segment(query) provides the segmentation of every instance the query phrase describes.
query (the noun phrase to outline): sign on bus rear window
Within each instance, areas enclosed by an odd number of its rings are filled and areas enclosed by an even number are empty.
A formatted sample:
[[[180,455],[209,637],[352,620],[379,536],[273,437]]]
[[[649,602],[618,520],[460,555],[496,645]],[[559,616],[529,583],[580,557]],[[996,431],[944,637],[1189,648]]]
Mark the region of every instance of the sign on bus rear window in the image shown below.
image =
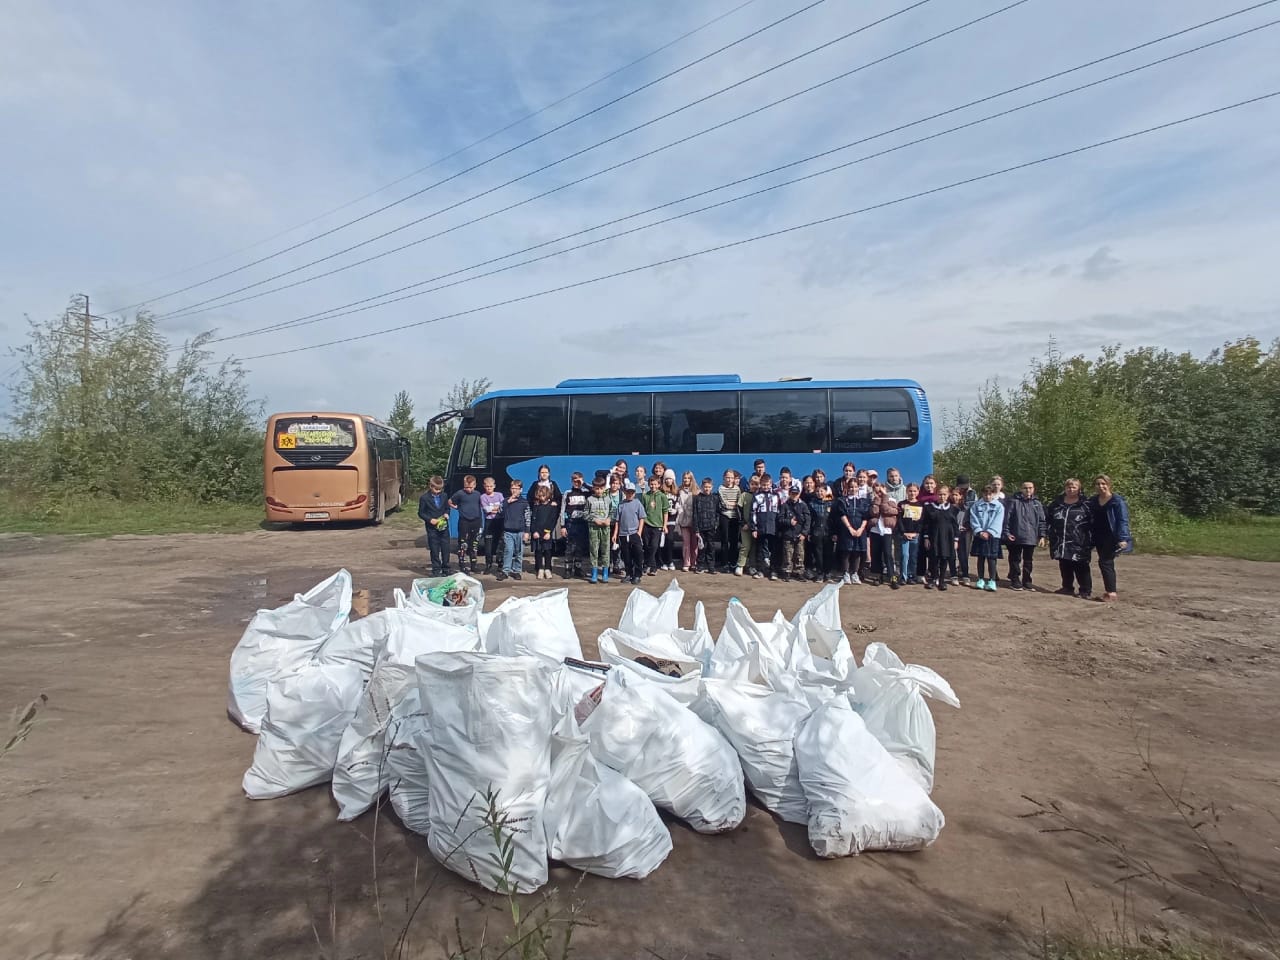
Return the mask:
[[[280,419],[275,426],[275,446],[277,450],[320,448],[354,449],[356,442],[356,425],[351,419],[337,418],[309,419]]]

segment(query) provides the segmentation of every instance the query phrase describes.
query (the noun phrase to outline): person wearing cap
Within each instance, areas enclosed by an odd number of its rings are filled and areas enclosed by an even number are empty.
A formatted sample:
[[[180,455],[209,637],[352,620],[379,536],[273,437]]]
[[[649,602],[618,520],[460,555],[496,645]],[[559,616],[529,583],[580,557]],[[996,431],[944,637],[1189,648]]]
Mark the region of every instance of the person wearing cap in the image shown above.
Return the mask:
[[[792,485],[787,491],[786,498],[779,507],[778,522],[782,544],[781,580],[805,580],[805,549],[811,522],[811,512],[808,504],[801,499],[801,488]]]
[[[618,507],[614,528],[614,543],[618,545],[621,557],[625,564],[628,581],[633,584],[639,584],[643,562],[642,536],[645,526],[644,508],[636,498],[636,486],[628,480],[623,489],[623,501]]]
[[[971,581],[969,564],[971,544],[971,528],[969,520],[969,510],[978,499],[978,493],[970,486],[970,477],[966,474],[957,474],[954,489],[961,493],[961,506],[958,513],[959,529],[957,563],[961,586],[969,586]]]

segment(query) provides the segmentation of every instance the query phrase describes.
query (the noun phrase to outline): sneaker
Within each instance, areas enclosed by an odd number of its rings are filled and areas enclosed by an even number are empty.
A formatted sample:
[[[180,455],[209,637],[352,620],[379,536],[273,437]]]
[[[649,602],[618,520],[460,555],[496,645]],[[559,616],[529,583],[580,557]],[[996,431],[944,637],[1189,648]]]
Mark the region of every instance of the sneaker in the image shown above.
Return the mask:
[[[1092,595],[1087,593],[1079,593],[1079,598],[1083,600],[1093,600]]]
[[[960,582],[957,577],[952,577],[948,579],[948,584],[952,586],[959,586]]]
[[[713,567],[704,572],[708,573],[710,575],[716,575],[720,572],[715,568]]]
[[[862,582],[860,579],[858,574],[854,573],[849,575],[849,579],[848,582],[852,585],[858,585]]]
[[[753,579],[763,579],[763,574],[758,571],[751,574]]]
[[[976,582],[975,589],[982,591],[986,589],[986,580],[982,579],[978,579]]]
[[[1075,592],[1073,588],[1062,587],[1054,591],[1055,595],[1074,596]]]
[[[986,591],[990,592],[996,592],[998,588],[998,583],[995,579],[987,581]]]
[[[512,579],[517,580],[517,581],[522,580],[522,575],[520,572],[516,572],[511,575]]]
[[[1118,594],[1115,592],[1108,592],[1104,593],[1103,600],[1105,602],[1116,602],[1118,599]]]
[[[492,575],[492,566],[487,564],[483,570],[484,575]]]
[[[924,584],[925,589],[931,590],[935,588],[933,584],[932,581],[926,580]]]
[[[777,581],[779,578],[777,574],[771,573],[768,578],[771,581]]]
[[[507,579],[507,574],[504,570],[499,570],[496,575],[496,580],[501,581]]]
[[[1027,591],[1038,592],[1031,581],[1027,580],[1022,583],[1022,589]]]
[[[647,576],[651,577],[656,576],[656,570],[652,569],[651,569],[647,571]]]
[[[734,568],[734,576],[743,576],[744,571],[743,567],[739,566]]]
[[[1021,584],[1017,581],[1011,580],[1009,583],[1009,589],[1014,590],[1021,590],[1022,588]]]
[[[946,581],[940,580],[937,585],[937,591],[944,592],[948,589],[948,585]]]
[[[630,584],[636,585],[640,584],[641,580],[640,576],[635,576],[630,578]]]
[[[968,575],[960,577],[960,585],[966,587],[971,586],[972,581]]]
[[[898,577],[894,576],[890,581],[890,587],[893,591],[899,589],[901,585]]]

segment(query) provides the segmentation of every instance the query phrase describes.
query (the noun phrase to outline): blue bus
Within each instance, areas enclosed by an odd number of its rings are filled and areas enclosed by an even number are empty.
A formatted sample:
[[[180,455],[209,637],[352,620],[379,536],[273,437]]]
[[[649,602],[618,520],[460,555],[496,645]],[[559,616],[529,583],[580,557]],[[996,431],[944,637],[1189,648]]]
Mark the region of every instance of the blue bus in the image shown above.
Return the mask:
[[[462,413],[445,476],[448,491],[461,489],[464,475],[494,476],[499,491],[506,491],[511,479],[519,478],[527,491],[544,462],[562,489],[568,489],[572,472],[581,471],[588,485],[597,471],[611,470],[620,458],[631,468],[661,460],[679,476],[686,470],[719,483],[726,468],[750,475],[755,460],[762,457],[775,479],[780,467],[789,466],[797,479],[820,467],[830,479],[839,477],[844,463],[853,460],[859,468],[875,468],[883,479],[889,467],[897,467],[905,479],[917,482],[932,470],[932,424],[924,388],[912,380],[782,380],[774,382],[743,382],[737,374],[640,378],[570,379],[548,389],[491,390]]]

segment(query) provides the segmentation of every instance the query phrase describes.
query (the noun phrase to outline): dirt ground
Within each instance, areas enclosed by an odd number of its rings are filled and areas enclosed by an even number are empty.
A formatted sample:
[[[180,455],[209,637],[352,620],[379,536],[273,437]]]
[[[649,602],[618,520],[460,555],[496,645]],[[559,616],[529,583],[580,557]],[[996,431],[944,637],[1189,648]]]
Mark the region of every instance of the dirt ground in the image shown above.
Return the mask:
[[[1206,829],[1262,915],[1280,926],[1280,750],[1276,748],[1280,566],[1238,561],[1131,557],[1120,563],[1122,603],[1106,605],[1042,594],[844,588],[842,612],[858,653],[866,639],[886,640],[907,660],[931,665],[952,682],[964,707],[935,709],[939,737],[936,799],[949,821],[937,844],[922,852],[818,861],[803,831],[751,806],[744,826],[729,835],[703,837],[671,820],[675,850],[646,881],[610,881],[552,869],[560,904],[576,899],[593,925],[577,932],[577,956],[709,960],[785,957],[1026,956],[1047,924],[1090,922],[1114,932],[1117,912],[1135,922],[1255,936],[1241,891],[1215,870],[1139,758],[1148,749],[1160,780],[1197,806],[1212,803],[1220,822]],[[501,915],[471,899],[471,887],[436,867],[422,839],[403,829],[390,812],[339,825],[327,786],[275,801],[248,802],[239,788],[255,744],[224,715],[229,654],[255,608],[277,605],[344,565],[378,606],[422,569],[425,553],[393,528],[98,539],[0,539],[0,703],[6,710],[43,691],[51,698],[42,722],[0,768],[0,958],[150,958],[383,957],[422,891],[432,889],[413,924],[405,956],[439,957],[458,917],[472,931],[488,916],[501,931]],[[761,620],[778,607],[790,616],[813,588],[725,577],[687,576],[686,621],[696,597],[706,601],[713,631],[719,631],[726,598],[737,594]],[[1028,797],[1055,803],[1089,829],[1116,838],[1167,879],[1119,881],[1135,871],[1098,843],[1074,833],[1043,833]],[[571,586],[573,616],[590,654],[599,631],[616,623],[629,588]],[[491,587],[490,601],[547,588],[529,577]],[[671,577],[667,573],[645,581],[656,593]],[[870,637],[851,633],[858,624],[877,628]],[[374,902],[375,838],[380,905]],[[1055,587],[1044,561],[1039,580]]]

